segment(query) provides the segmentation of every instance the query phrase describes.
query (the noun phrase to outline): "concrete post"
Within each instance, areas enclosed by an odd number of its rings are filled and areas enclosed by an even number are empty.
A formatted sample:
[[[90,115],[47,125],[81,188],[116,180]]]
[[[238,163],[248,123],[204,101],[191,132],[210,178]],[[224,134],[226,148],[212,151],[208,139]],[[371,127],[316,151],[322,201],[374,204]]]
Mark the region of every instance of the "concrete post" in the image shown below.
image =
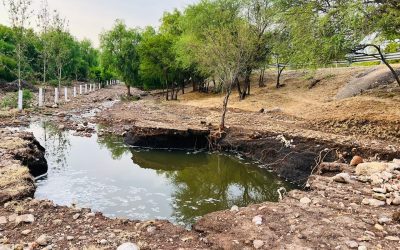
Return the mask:
[[[41,107],[43,106],[43,89],[41,86],[39,89],[39,99],[38,106]]]
[[[24,91],[20,90],[18,92],[18,110],[22,110],[23,108],[23,92]]]
[[[88,87],[86,83],[85,85],[85,93],[89,92],[88,91]]]
[[[79,94],[82,95],[82,85],[80,85],[79,88]]]
[[[75,99],[77,92],[77,90],[75,85],[73,88],[73,96]]]
[[[68,90],[66,86],[64,89],[64,95],[65,99],[64,97],[66,103],[68,100]]]
[[[58,88],[55,88],[55,95],[54,100],[55,104],[58,104]]]

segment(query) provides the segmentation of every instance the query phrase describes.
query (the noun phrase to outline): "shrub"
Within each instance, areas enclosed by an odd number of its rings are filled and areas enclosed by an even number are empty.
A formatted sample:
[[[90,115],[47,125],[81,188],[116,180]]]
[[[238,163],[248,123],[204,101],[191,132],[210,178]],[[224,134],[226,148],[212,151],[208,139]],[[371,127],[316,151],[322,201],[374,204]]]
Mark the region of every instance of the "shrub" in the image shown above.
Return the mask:
[[[14,92],[6,95],[1,101],[0,106],[3,108],[17,108],[18,106],[18,92]],[[32,92],[29,90],[23,90],[23,107],[25,108],[30,107],[33,96]]]

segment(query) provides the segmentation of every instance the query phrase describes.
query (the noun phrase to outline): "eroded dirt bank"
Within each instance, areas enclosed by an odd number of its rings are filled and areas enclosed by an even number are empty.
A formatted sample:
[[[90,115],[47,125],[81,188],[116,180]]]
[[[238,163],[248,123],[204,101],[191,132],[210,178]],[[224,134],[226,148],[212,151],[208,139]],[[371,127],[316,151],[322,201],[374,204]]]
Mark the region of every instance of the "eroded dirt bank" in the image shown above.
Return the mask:
[[[233,99],[227,122],[230,127],[226,136],[220,143],[221,149],[236,150],[254,159],[258,160],[284,177],[306,183],[307,190],[290,191],[281,202],[256,204],[245,208],[232,207],[231,211],[220,211],[205,216],[188,231],[164,221],[141,222],[116,219],[109,219],[85,209],[55,206],[50,202],[29,199],[7,202],[0,209],[0,243],[5,247],[20,249],[24,247],[53,249],[84,248],[114,249],[122,243],[133,242],[143,249],[339,249],[399,249],[400,239],[399,209],[400,201],[400,164],[398,160],[400,151],[397,113],[400,100],[396,97],[389,98],[380,91],[341,101],[328,101],[344,82],[346,75],[335,71],[336,76],[324,80],[311,90],[302,87],[306,84],[294,71],[293,77],[286,80],[287,86],[280,92],[270,89],[256,89],[247,101],[240,103]],[[165,102],[158,98],[150,96],[136,102],[120,102],[100,109],[97,118],[80,114],[90,111],[90,107],[97,107],[99,103],[92,100],[114,100],[125,91],[124,87],[118,85],[111,90],[103,90],[91,94],[90,98],[72,102],[55,109],[47,109],[45,113],[64,128],[75,129],[89,127],[91,122],[97,122],[107,125],[99,132],[119,134],[131,139],[135,136],[141,140],[128,140],[132,145],[138,141],[149,142],[148,138],[154,138],[174,136],[174,143],[179,144],[183,136],[194,139],[188,131],[201,131],[200,136],[204,136],[218,124],[220,96],[205,96],[194,93],[182,96],[180,102]],[[351,166],[349,164],[354,155],[361,155],[365,162],[377,162]],[[319,163],[333,162],[340,167],[318,168]],[[356,123],[348,123],[349,120],[364,120],[359,130]],[[304,180],[315,166],[316,174]],[[89,129],[80,134],[86,136],[93,131]],[[371,128],[374,121],[382,121]],[[189,146],[194,140],[184,141]],[[259,112],[260,108],[265,108],[266,112]],[[263,102],[256,100],[266,98]]]

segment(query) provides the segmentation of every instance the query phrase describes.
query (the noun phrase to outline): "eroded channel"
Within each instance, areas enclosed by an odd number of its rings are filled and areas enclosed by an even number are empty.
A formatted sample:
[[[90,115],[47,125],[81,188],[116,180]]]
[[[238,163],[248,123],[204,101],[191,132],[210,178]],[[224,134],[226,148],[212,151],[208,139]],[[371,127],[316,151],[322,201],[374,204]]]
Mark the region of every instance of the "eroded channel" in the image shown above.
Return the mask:
[[[74,136],[72,131],[61,131],[55,126],[48,122],[39,122],[31,125],[29,129],[46,149],[46,157],[49,167],[48,173],[44,176],[37,179],[37,189],[34,197],[41,199],[49,199],[60,205],[70,205],[74,204],[80,207],[88,207],[95,211],[99,211],[110,217],[119,217],[144,220],[153,219],[166,219],[176,223],[188,226],[201,216],[211,212],[230,208],[234,205],[241,206],[268,201],[278,201],[278,188],[284,187],[288,191],[295,187],[265,169],[259,168],[257,164],[234,155],[218,153],[143,149],[130,147],[124,144],[122,138],[114,136],[106,136],[98,137],[95,133],[91,138]]]

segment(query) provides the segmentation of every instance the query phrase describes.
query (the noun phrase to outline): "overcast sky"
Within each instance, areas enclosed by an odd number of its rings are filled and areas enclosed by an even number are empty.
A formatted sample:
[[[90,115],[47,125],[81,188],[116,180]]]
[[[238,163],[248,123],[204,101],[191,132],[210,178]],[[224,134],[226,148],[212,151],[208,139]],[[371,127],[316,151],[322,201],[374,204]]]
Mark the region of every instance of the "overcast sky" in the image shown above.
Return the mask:
[[[197,0],[48,0],[50,9],[57,9],[62,15],[68,19],[70,32],[79,39],[88,38],[93,41],[94,45],[98,46],[98,35],[104,30],[110,29],[116,19],[123,19],[128,26],[135,27],[135,26],[142,27],[149,25],[155,26],[159,26],[159,21],[165,11],[170,11],[176,8],[182,10],[188,5],[199,1]],[[9,25],[8,14],[6,9],[0,0],[0,23]],[[32,9],[39,10],[41,0],[33,0]],[[31,24],[35,25],[36,19],[34,16]]]

